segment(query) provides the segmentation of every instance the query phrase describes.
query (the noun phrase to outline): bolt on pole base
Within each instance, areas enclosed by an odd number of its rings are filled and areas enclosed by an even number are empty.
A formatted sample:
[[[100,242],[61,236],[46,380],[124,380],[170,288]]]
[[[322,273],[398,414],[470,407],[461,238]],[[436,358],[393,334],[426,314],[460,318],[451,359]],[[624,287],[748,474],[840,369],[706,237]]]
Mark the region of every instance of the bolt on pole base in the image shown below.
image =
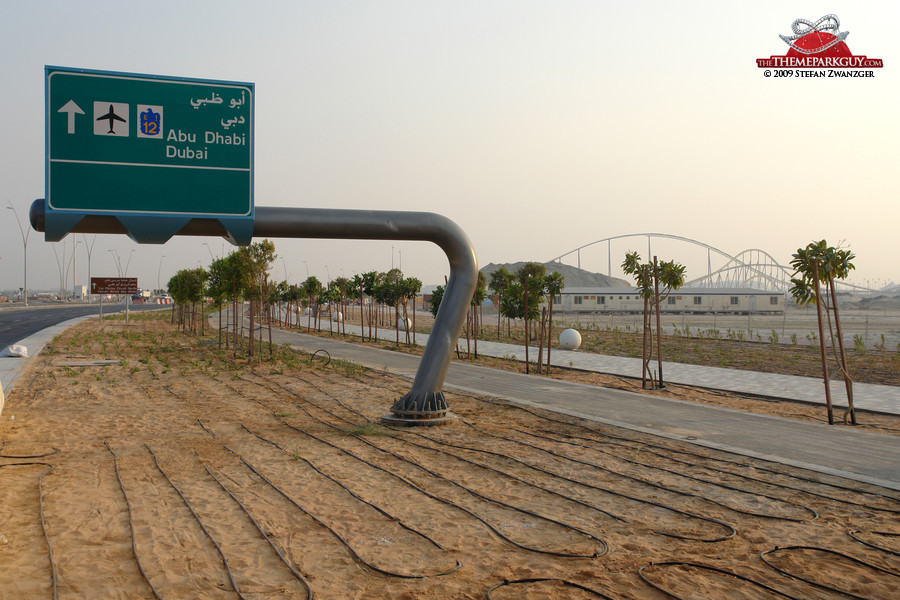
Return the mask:
[[[381,422],[386,425],[403,426],[435,426],[451,424],[457,422],[458,418],[453,412],[448,412],[441,416],[429,416],[422,418],[406,418],[393,414],[386,414],[381,417]]]

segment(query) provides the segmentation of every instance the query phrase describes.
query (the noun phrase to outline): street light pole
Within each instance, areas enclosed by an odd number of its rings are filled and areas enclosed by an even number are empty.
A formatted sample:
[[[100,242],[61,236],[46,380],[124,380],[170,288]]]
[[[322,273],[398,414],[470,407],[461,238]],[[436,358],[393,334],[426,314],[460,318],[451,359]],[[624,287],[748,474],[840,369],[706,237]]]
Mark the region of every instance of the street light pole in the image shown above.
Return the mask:
[[[132,249],[129,255],[124,272],[123,277],[127,277],[127,271],[130,264],[131,259],[134,252],[134,249]]]
[[[202,245],[206,246],[210,256],[211,262],[215,260],[210,247],[208,243],[204,241]]]
[[[9,199],[7,209],[13,210],[16,220],[16,222],[19,228],[23,243],[23,268],[24,272],[23,274],[24,280],[23,284],[24,300],[24,306],[28,306],[27,275],[27,243],[31,228],[29,228],[27,233],[24,231],[19,220],[17,212]]]
[[[122,273],[121,262],[119,257],[117,253],[114,249],[109,249],[108,252],[110,252],[112,257],[113,257],[114,263],[117,269],[117,275],[122,278]]]
[[[68,266],[65,259],[65,244],[63,241],[63,256],[61,261],[55,245],[51,246],[58,266],[59,278],[59,295],[62,300],[65,296],[65,291],[67,287],[66,276]]]
[[[161,285],[160,279],[161,269],[162,262],[166,255],[162,255],[160,258],[159,262],[158,271],[157,289],[158,293],[162,290]]]
[[[77,235],[73,235],[73,242],[74,240],[73,249],[73,300],[76,294],[77,282],[77,246],[79,242],[77,240]]]
[[[90,280],[92,276],[91,267],[91,262],[93,245],[96,240],[96,235],[94,235],[90,244],[88,244],[86,239],[86,235],[83,234],[83,244],[85,245],[88,256],[88,294],[90,294]]]

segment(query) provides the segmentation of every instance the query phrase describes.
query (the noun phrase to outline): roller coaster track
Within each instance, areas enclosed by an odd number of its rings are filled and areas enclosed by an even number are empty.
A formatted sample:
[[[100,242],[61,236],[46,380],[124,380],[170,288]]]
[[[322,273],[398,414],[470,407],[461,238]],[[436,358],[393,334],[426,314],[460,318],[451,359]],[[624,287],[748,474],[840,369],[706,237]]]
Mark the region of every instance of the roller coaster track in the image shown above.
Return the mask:
[[[552,259],[551,262],[561,262],[565,258],[575,254],[577,261],[577,267],[581,269],[581,251],[599,244],[606,243],[608,248],[608,264],[607,275],[612,276],[612,241],[626,238],[647,237],[647,255],[652,257],[651,246],[651,238],[658,238],[678,241],[707,249],[707,275],[686,282],[684,286],[714,288],[752,288],[778,292],[787,294],[791,285],[792,269],[781,264],[766,251],[759,249],[748,249],[734,255],[700,241],[685,237],[671,234],[646,232],[619,235],[597,240],[573,249]],[[838,291],[870,293],[878,291],[866,287],[838,281]],[[715,270],[712,267],[712,254],[725,259],[725,265]]]

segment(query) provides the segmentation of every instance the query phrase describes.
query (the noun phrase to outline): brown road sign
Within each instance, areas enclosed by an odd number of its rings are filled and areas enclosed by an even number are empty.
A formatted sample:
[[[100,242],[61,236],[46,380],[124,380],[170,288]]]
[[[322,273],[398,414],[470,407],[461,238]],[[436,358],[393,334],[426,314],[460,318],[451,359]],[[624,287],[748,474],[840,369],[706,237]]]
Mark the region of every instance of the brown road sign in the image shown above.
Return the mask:
[[[137,278],[112,278],[92,277],[90,294],[135,294],[139,292],[138,283]]]

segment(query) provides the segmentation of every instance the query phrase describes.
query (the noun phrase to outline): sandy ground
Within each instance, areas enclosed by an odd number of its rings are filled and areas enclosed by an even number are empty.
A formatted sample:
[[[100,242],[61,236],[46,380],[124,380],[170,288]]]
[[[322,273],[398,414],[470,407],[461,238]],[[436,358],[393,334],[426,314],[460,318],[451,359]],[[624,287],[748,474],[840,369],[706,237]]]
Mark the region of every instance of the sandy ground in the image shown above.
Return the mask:
[[[409,382],[338,360],[327,365],[282,351],[279,360],[252,366],[201,340],[178,333],[163,320],[135,320],[128,326],[110,319],[83,323],[57,339],[21,376],[0,423],[0,598],[52,598],[55,586],[59,598],[495,598],[665,598],[660,589],[682,598],[892,598],[900,596],[900,493],[548,413],[534,412],[482,397],[450,395],[459,423],[434,429],[390,430],[375,424]]]

